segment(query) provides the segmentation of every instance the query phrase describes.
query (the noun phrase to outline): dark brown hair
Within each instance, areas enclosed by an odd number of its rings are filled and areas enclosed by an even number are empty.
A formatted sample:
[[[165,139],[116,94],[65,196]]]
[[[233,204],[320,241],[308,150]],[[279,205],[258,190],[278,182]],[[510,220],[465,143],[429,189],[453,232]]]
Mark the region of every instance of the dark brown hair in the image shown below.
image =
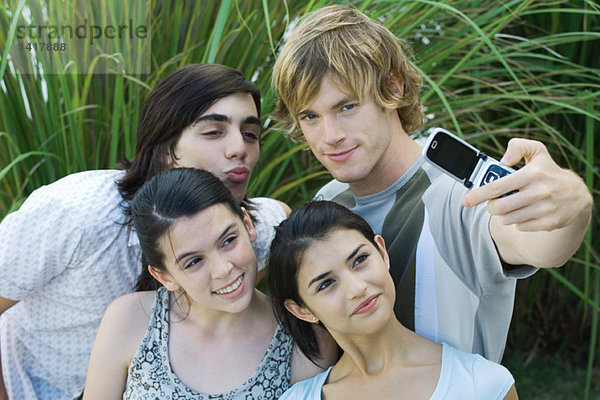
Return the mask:
[[[168,161],[170,156],[175,158],[174,150],[183,130],[194,122],[209,108],[220,99],[236,93],[248,93],[252,95],[258,113],[260,117],[260,90],[237,70],[226,66],[215,64],[191,64],[171,73],[156,86],[142,106],[138,124],[135,155],[133,159],[121,163],[127,172],[117,185],[124,200],[131,201],[141,186],[153,176],[169,168]],[[126,209],[126,215],[131,213]]]
[[[159,242],[179,217],[190,217],[213,205],[222,204],[229,208],[234,214],[243,220],[243,213],[240,206],[229,190],[221,181],[208,171],[191,168],[176,168],[161,172],[153,177],[141,187],[131,203],[132,219],[142,252],[142,271],[135,290],[156,290],[162,285],[150,275],[146,267],[151,266],[157,270],[166,271],[165,256]]]
[[[294,210],[276,229],[276,235],[271,245],[268,272],[268,285],[275,314],[281,325],[286,329],[300,349],[307,357],[315,363],[319,357],[319,347],[316,335],[313,328],[314,324],[298,319],[287,310],[284,303],[289,298],[301,306],[306,305],[299,294],[297,278],[305,254],[312,243],[326,237],[334,231],[344,229],[358,231],[376,247],[375,235],[368,223],[361,217],[348,209],[336,203],[328,201],[312,201]]]

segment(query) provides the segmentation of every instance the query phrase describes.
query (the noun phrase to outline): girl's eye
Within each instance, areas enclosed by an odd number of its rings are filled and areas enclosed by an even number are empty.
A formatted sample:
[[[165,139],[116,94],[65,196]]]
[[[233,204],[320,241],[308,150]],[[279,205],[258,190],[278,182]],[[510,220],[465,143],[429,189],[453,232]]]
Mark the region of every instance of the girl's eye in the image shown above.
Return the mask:
[[[353,104],[347,104],[349,105],[344,105],[342,108],[342,110],[347,111],[351,110],[356,106]]]
[[[356,267],[361,265],[366,262],[367,259],[369,255],[367,254],[364,254],[360,255],[354,260],[353,267]]]
[[[237,238],[237,236],[236,235],[232,235],[228,237],[223,241],[223,247],[225,247],[229,246],[234,243]]]
[[[198,264],[199,263],[202,261],[202,258],[198,257],[194,257],[187,262],[185,266],[186,269]]]
[[[334,282],[333,279],[325,279],[317,288],[317,292],[319,292],[326,289],[331,286]]]

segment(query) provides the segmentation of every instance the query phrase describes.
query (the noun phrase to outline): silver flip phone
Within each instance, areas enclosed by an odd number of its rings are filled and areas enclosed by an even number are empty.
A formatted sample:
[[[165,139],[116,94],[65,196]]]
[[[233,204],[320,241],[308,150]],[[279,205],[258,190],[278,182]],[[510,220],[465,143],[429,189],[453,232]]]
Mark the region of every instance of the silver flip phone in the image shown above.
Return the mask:
[[[502,164],[498,161],[486,155],[460,138],[441,128],[433,129],[423,150],[424,157],[434,166],[460,182],[469,189],[479,187],[496,180],[515,171],[515,170]],[[505,196],[512,194],[512,192],[504,195]]]

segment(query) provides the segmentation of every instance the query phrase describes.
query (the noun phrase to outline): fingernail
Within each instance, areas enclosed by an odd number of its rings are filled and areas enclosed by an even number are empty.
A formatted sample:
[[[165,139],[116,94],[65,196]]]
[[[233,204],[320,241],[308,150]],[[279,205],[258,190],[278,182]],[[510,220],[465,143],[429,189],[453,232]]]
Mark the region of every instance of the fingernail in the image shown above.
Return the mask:
[[[500,161],[503,164],[508,165],[509,162],[510,164],[511,158],[510,156],[505,154]]]

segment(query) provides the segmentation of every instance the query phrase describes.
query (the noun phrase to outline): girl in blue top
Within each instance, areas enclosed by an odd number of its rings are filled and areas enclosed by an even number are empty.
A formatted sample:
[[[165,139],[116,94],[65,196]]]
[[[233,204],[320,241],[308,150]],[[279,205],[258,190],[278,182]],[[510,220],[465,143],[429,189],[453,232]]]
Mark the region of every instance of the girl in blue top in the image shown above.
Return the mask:
[[[375,235],[365,220],[343,207],[331,202],[311,202],[294,211],[279,227],[271,247],[270,264],[278,267],[269,269],[269,286],[276,314],[280,322],[291,334],[296,343],[309,358],[317,360],[319,353],[318,341],[312,328],[316,325],[328,331],[344,352],[335,365],[313,378],[297,383],[285,393],[281,399],[423,399],[518,399],[512,375],[502,366],[475,355],[462,352],[446,344],[438,344],[422,337],[403,326],[394,316],[395,288],[389,272],[389,260],[382,236]]]

